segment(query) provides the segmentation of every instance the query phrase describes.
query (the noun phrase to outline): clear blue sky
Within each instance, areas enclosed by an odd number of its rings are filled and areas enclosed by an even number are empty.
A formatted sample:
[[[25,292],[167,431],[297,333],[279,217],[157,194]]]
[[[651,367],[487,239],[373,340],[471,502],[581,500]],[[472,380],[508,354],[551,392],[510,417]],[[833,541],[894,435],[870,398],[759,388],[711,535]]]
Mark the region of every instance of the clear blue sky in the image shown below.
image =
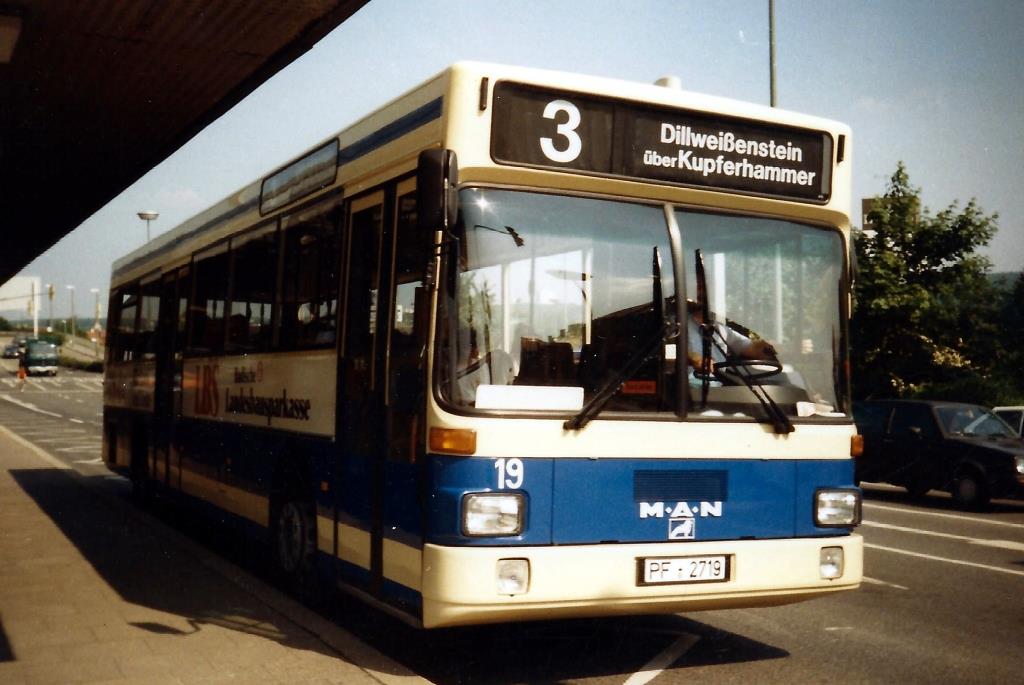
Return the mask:
[[[768,0],[565,0],[374,0],[310,51],[136,183],[22,272],[59,285],[55,311],[59,317],[69,311],[67,283],[78,289],[77,313],[92,314],[91,287],[108,288],[110,262],[142,244],[146,229],[135,213],[145,208],[161,212],[152,233],[162,233],[457,60],[471,59],[556,69],[648,82],[669,73],[680,77],[686,89],[768,104]],[[854,215],[859,217],[859,198],[881,194],[899,159],[906,163],[913,183],[922,188],[925,204],[934,211],[974,197],[986,212],[999,212],[999,232],[987,252],[997,271],[1024,271],[1024,51],[1020,34],[1024,26],[1024,2],[1009,0],[872,0],[866,1],[776,0],[778,106],[844,121],[854,128]]]

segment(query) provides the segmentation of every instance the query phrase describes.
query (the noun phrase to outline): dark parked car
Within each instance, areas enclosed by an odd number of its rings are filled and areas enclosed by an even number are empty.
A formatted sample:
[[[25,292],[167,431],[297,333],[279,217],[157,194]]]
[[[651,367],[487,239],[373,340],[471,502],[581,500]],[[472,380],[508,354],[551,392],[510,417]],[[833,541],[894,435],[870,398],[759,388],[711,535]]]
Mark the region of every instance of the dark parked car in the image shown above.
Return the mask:
[[[857,480],[890,483],[905,487],[912,495],[922,495],[930,489],[947,490],[961,506],[972,508],[985,506],[992,497],[1003,498],[1018,495],[1024,490],[1024,443],[1008,425],[989,410],[978,405],[930,401],[877,400],[854,403],[854,415],[858,430],[864,437],[864,453],[856,462]]]
[[[4,346],[2,357],[6,359],[16,359],[20,357],[20,351],[18,346],[14,344],[9,344]]]

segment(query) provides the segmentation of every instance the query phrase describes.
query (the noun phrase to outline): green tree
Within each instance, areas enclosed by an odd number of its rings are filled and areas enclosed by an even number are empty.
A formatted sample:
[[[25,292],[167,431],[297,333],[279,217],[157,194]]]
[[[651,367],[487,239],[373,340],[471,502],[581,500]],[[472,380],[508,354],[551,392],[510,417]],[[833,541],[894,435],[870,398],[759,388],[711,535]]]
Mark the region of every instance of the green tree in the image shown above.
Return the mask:
[[[1000,315],[1001,336],[1003,343],[997,369],[999,377],[1003,379],[1007,394],[998,398],[998,404],[1019,405],[1024,404],[1024,347],[1021,343],[1024,338],[1024,272],[1021,272],[1004,298]]]
[[[0,317],[0,331],[9,331],[13,330],[13,327],[9,321],[5,317]]]
[[[934,216],[920,205],[920,189],[911,185],[905,166],[900,161],[883,197],[877,198],[867,218],[868,226],[856,235],[854,245],[859,267],[851,329],[854,390],[856,397],[888,397],[923,396],[988,402],[993,391],[989,380],[1001,354],[999,319],[1000,297],[987,278],[990,262],[976,252],[990,241],[997,231],[997,214],[986,215],[972,199],[962,210],[956,202]]]

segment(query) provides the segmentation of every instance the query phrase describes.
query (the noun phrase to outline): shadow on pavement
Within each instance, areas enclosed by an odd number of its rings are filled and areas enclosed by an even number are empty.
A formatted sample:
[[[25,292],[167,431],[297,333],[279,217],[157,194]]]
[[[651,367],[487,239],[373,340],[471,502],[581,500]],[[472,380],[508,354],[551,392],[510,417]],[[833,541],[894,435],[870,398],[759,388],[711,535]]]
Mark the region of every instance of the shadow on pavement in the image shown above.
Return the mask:
[[[318,651],[334,658],[338,655],[301,628],[284,619],[237,586],[205,566],[191,554],[171,544],[129,510],[104,501],[104,494],[83,485],[65,471],[56,469],[10,470],[13,478],[77,549],[109,586],[126,602],[183,618],[187,629],[165,624],[159,620],[124,620],[127,624],[155,635],[189,635],[202,631],[206,625],[217,626],[274,640],[284,646]],[[2,661],[4,642],[0,640],[0,657]]]
[[[658,667],[682,673],[696,667],[777,659],[790,655],[784,650],[677,615],[625,617],[508,624],[428,631],[419,631],[348,596],[334,594],[313,608],[379,651],[436,683],[448,684],[477,683],[496,685],[519,683],[553,683],[611,676],[624,678],[645,667],[666,648],[680,643],[673,662]],[[141,523],[134,512],[103,502],[104,496],[119,497],[108,488],[98,491],[84,487],[73,477],[57,469],[11,470],[12,476],[119,596],[129,603],[181,617],[173,626],[159,620],[127,620],[127,624],[156,636],[184,636],[201,632],[205,626],[214,625],[275,640],[284,646],[316,650],[332,656],[336,654],[299,627],[287,622],[186,552],[170,545],[152,528]],[[189,516],[173,523],[165,511],[159,517],[220,554],[262,575],[238,537],[212,524]],[[0,629],[0,662],[4,654],[4,643]]]
[[[633,673],[646,668],[654,657],[681,640],[676,659],[659,667],[685,675],[686,670],[702,666],[777,659],[790,655],[787,651],[677,615],[620,617],[490,625],[419,632],[392,618],[368,609],[346,596],[337,600],[333,620],[366,642],[438,684],[469,684],[556,683],[612,676],[625,680]]]
[[[10,644],[3,626],[2,620],[0,620],[0,663],[12,661],[14,660],[14,656],[11,650]]]

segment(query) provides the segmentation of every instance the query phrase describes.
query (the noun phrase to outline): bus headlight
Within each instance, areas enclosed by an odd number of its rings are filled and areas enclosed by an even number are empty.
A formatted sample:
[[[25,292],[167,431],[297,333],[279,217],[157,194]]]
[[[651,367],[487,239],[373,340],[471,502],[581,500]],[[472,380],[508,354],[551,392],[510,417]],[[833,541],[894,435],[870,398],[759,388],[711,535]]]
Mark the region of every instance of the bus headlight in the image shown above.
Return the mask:
[[[523,530],[523,524],[525,517],[525,497],[518,493],[469,493],[464,496],[462,506],[462,533],[468,536],[507,536],[520,534]]]
[[[846,527],[859,524],[861,519],[861,495],[859,490],[853,489],[820,489],[815,492],[814,517],[815,525],[819,527]]]
[[[1024,456],[1015,456],[1015,467],[1018,477],[1024,476]]]

